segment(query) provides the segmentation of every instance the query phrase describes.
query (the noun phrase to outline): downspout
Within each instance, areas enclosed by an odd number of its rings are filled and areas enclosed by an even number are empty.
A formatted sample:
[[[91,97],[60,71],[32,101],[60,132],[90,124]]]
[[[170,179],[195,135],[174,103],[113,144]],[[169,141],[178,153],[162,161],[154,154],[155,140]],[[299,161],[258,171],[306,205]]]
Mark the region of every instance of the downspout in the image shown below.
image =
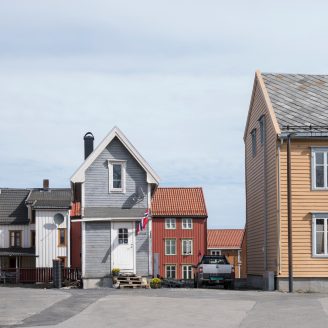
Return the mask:
[[[280,143],[278,142],[277,152],[278,151],[277,157],[278,155],[277,162],[277,229],[276,233],[277,239],[277,270],[276,268],[277,275],[281,275],[281,244],[280,227],[281,221],[280,223],[281,209],[281,146],[283,143],[283,139],[281,139]]]
[[[288,215],[288,261],[289,283],[289,292],[292,293],[293,291],[293,264],[292,237],[292,188],[291,165],[291,134],[289,134],[287,138],[287,193]]]

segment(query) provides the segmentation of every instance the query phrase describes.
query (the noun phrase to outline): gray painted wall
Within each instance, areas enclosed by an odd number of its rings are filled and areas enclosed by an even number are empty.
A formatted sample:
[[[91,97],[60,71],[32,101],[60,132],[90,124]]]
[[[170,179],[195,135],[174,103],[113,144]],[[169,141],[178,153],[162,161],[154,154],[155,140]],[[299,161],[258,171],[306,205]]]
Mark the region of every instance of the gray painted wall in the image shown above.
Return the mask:
[[[111,273],[111,258],[110,254],[111,236],[111,222],[86,222],[85,225],[85,278],[98,278],[102,277],[107,276]]]
[[[136,274],[138,275],[142,275],[144,276],[149,275],[149,237],[148,239],[149,233],[148,229],[149,227],[149,223],[146,230],[140,231],[138,235],[136,235]]]
[[[114,138],[111,142],[86,171],[85,176],[85,202],[84,207],[102,207],[131,208],[147,208],[147,186],[146,173],[140,165],[131,155],[118,138]],[[109,184],[108,161],[109,159],[126,160],[126,193],[109,193]],[[140,193],[141,190],[144,194],[143,200],[137,203],[134,202],[136,192]]]

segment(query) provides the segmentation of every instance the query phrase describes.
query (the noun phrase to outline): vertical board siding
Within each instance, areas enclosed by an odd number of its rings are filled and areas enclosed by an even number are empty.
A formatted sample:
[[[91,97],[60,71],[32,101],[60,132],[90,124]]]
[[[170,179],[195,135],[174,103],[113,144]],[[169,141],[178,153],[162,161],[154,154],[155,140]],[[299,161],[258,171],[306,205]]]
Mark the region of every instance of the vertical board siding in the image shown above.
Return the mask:
[[[77,268],[81,269],[81,254],[82,250],[81,245],[82,237],[81,222],[72,222],[71,220],[71,267],[73,268]]]
[[[6,248],[10,247],[9,232],[10,231],[22,231],[22,246],[23,248],[27,248],[31,247],[30,235],[30,231],[35,229],[34,225],[28,225],[30,224],[26,225],[0,225],[0,248]]]
[[[85,266],[84,278],[101,278],[110,275],[111,271],[111,222],[85,222],[85,241],[84,239],[85,246],[85,259],[84,268]]]
[[[267,172],[266,176],[267,192],[267,270],[276,271],[277,265],[277,171],[277,161],[276,157],[277,139],[273,123],[270,117],[261,88],[257,82],[255,89],[254,99],[251,110],[249,122],[246,133],[245,146],[245,164],[246,186],[246,218],[247,240],[247,273],[253,275],[263,275],[265,268],[264,259],[265,233],[265,193],[264,166],[265,146],[260,143],[260,126],[258,121],[261,116],[265,114],[266,128],[266,136]],[[252,154],[252,142],[251,131],[256,127],[257,135],[256,137],[257,141],[256,147],[257,151],[255,158]]]
[[[85,176],[85,190],[84,207],[107,207],[105,206],[120,208],[147,208],[147,180],[145,171],[119,140],[118,138],[114,138],[110,143],[86,171]],[[110,159],[121,160],[126,161],[126,193],[109,193],[109,183],[108,160]],[[144,196],[143,200],[137,203],[133,202],[132,195],[136,193],[145,195]]]
[[[150,224],[147,224],[147,229],[139,232],[136,236],[136,274],[146,276],[144,275],[149,275],[149,228]]]
[[[69,256],[69,241],[68,234],[69,232],[67,223],[69,219],[68,211],[45,211],[37,210],[36,213],[36,267],[53,267],[53,259],[58,259],[59,256],[66,257],[68,262]],[[62,247],[58,247],[58,228],[67,228],[67,246]],[[57,213],[61,213],[65,218],[63,222],[59,226],[54,223],[54,215]]]
[[[292,172],[292,222],[293,244],[293,269],[295,277],[328,277],[328,258],[317,258],[312,257],[312,216],[311,212],[328,212],[328,191],[312,190],[311,179],[311,147],[317,146],[328,147],[328,141],[309,140],[305,141],[296,140],[292,140],[291,154]],[[281,246],[281,277],[288,277],[288,240],[287,209],[287,148],[285,142],[281,148]]]
[[[182,229],[182,218],[176,218],[176,229],[165,229],[165,219],[153,217],[152,224],[152,246],[153,254],[159,253],[159,272],[160,276],[165,277],[165,265],[170,264],[176,264],[176,279],[182,279],[182,265],[185,264],[196,265],[204,254],[206,254],[206,237],[207,233],[206,226],[206,219],[202,218],[193,218],[193,227],[191,230],[187,230]],[[176,255],[165,255],[165,238],[176,238]],[[193,239],[193,255],[182,255],[182,239]]]

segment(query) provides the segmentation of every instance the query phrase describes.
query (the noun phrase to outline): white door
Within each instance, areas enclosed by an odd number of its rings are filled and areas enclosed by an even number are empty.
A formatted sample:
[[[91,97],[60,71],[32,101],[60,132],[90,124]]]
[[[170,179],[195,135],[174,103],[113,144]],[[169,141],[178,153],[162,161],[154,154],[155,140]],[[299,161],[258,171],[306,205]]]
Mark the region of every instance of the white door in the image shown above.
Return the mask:
[[[134,226],[134,222],[112,222],[112,268],[119,268],[123,272],[130,272],[134,273],[135,271],[134,261],[135,257],[135,249]]]

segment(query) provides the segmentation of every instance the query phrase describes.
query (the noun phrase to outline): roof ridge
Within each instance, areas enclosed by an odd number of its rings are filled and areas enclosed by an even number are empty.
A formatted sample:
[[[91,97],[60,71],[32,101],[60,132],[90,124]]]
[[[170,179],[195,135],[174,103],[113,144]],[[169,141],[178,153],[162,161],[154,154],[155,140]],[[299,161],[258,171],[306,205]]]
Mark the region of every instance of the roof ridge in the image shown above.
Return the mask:
[[[201,187],[195,186],[197,187],[159,187],[156,189],[202,189],[202,187]]]

